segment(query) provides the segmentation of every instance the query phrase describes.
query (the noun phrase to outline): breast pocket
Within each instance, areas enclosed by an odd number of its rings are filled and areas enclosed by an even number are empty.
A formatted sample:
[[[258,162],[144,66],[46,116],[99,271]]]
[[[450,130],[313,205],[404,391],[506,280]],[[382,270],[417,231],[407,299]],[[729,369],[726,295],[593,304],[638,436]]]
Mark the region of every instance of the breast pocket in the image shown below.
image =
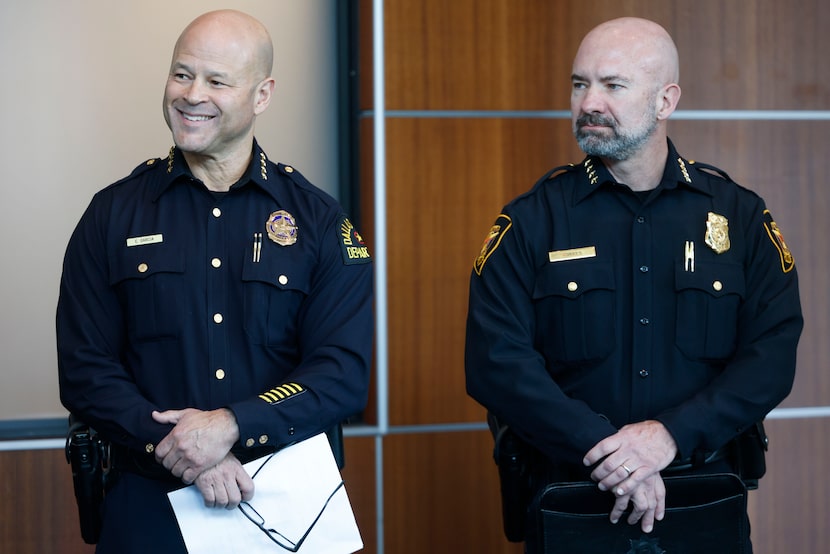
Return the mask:
[[[167,244],[155,244],[127,248],[112,262],[110,274],[110,284],[116,291],[124,307],[128,334],[138,340],[164,340],[175,339],[180,336],[184,314],[183,306],[185,262],[181,250]]]
[[[537,325],[537,341],[551,360],[564,363],[584,362],[604,359],[612,353],[615,347],[616,287],[611,263],[585,262],[562,262],[547,265],[538,273],[533,293]]]
[[[745,278],[742,266],[738,264],[722,264],[708,263],[691,272],[678,269],[675,280],[677,296],[676,337],[677,347],[689,358],[704,360],[719,360],[727,358],[733,354],[736,346],[738,312],[745,295]]]
[[[300,260],[285,256],[269,256],[267,261],[263,255],[263,260],[259,262],[247,261],[243,269],[244,309],[244,325],[246,333],[254,343],[276,347],[281,345],[296,349],[297,317],[302,305],[310,291],[311,283],[310,266]]]

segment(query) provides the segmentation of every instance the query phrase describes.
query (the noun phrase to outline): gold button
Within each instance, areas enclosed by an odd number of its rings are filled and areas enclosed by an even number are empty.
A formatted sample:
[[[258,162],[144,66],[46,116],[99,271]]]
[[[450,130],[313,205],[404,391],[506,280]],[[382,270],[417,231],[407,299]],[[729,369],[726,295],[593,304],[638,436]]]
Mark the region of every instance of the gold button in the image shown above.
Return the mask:
[[[285,169],[286,173],[292,173],[294,172],[294,168],[290,166],[285,166]]]
[[[720,291],[722,290],[723,286],[721,282],[719,281],[714,281],[713,285],[712,285],[714,290],[719,292]]]
[[[211,261],[211,265],[215,268],[219,268],[222,264],[221,260],[218,258],[213,258]]]
[[[221,368],[216,370],[215,375],[218,380],[221,380],[225,378],[225,371]]]
[[[249,438],[248,440],[247,438],[245,445],[248,447],[252,447],[255,445],[255,441],[253,438]]]
[[[153,453],[154,451],[154,446],[152,443],[148,443],[145,447],[145,451],[148,453]]]
[[[567,288],[570,292],[574,292],[578,289],[578,285],[576,282],[572,281],[567,284]]]
[[[222,314],[218,313],[216,314],[214,314],[213,318],[214,322],[218,324],[222,323],[223,319],[223,318]]]
[[[213,216],[217,218],[220,217],[222,212],[221,211],[218,207],[214,208],[213,208],[212,212]]]
[[[278,278],[278,282],[282,285],[286,285],[288,282],[288,277],[284,275],[280,275]]]
[[[145,263],[140,263],[137,268],[140,273],[145,273],[147,272],[149,268],[147,264]]]
[[[268,441],[268,437],[267,435],[263,435],[259,437],[259,443],[263,445],[267,443]]]

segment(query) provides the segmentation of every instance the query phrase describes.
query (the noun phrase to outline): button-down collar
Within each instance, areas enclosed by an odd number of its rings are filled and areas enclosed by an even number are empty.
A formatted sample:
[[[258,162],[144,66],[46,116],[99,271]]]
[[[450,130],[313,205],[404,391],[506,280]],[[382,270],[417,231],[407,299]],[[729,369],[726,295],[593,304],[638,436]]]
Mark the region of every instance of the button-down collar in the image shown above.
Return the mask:
[[[266,155],[256,141],[254,140],[251,161],[248,167],[238,181],[232,185],[231,190],[244,186],[251,183],[259,187],[275,200],[279,202],[274,186],[268,186],[268,180],[276,177],[273,164],[270,164]],[[157,188],[153,196],[154,202],[176,182],[200,182],[193,175],[180,149],[174,146],[170,150],[168,157],[161,161],[160,166],[165,168],[157,183]],[[286,169],[282,166],[278,166],[279,173],[284,173]]]
[[[680,185],[692,188],[710,196],[713,194],[707,179],[695,179],[696,170],[693,166],[693,162],[683,159],[678,153],[672,142],[668,139],[668,157],[662,178],[658,187],[664,189],[672,189]],[[579,169],[583,176],[583,182],[574,190],[574,204],[580,202],[605,185],[618,185],[616,181],[599,157],[595,156],[588,156],[582,162]]]

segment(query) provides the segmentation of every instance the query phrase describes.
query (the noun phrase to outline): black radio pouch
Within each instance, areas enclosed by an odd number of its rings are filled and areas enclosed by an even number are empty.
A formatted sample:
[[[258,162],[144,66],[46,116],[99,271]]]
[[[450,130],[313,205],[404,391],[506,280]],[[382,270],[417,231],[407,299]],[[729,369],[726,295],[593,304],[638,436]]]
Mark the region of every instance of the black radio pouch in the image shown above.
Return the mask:
[[[101,505],[103,501],[108,462],[108,458],[106,444],[95,431],[72,415],[70,415],[65,451],[67,461],[71,466],[75,496],[78,508],[81,534],[85,544],[97,544],[101,529]]]
[[[494,460],[498,468],[502,506],[502,517],[504,533],[509,542],[521,542],[525,540],[527,517],[527,510],[533,495],[532,477],[530,468],[532,455],[527,446],[506,424],[502,424],[492,413],[488,413],[487,418],[489,427],[494,438]]]
[[[762,421],[758,421],[733,440],[734,458],[738,474],[744,482],[749,490],[757,489],[759,479],[764,476],[766,469],[765,457],[769,445],[769,441]]]

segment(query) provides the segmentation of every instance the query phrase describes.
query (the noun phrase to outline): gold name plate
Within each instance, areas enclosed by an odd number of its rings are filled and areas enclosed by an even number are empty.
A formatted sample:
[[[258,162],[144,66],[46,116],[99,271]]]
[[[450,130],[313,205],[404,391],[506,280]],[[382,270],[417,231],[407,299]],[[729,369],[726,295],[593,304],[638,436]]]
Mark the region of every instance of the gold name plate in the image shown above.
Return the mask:
[[[578,248],[572,249],[555,251],[549,252],[549,262],[557,262],[573,260],[596,257],[596,249],[593,245],[589,247]]]

